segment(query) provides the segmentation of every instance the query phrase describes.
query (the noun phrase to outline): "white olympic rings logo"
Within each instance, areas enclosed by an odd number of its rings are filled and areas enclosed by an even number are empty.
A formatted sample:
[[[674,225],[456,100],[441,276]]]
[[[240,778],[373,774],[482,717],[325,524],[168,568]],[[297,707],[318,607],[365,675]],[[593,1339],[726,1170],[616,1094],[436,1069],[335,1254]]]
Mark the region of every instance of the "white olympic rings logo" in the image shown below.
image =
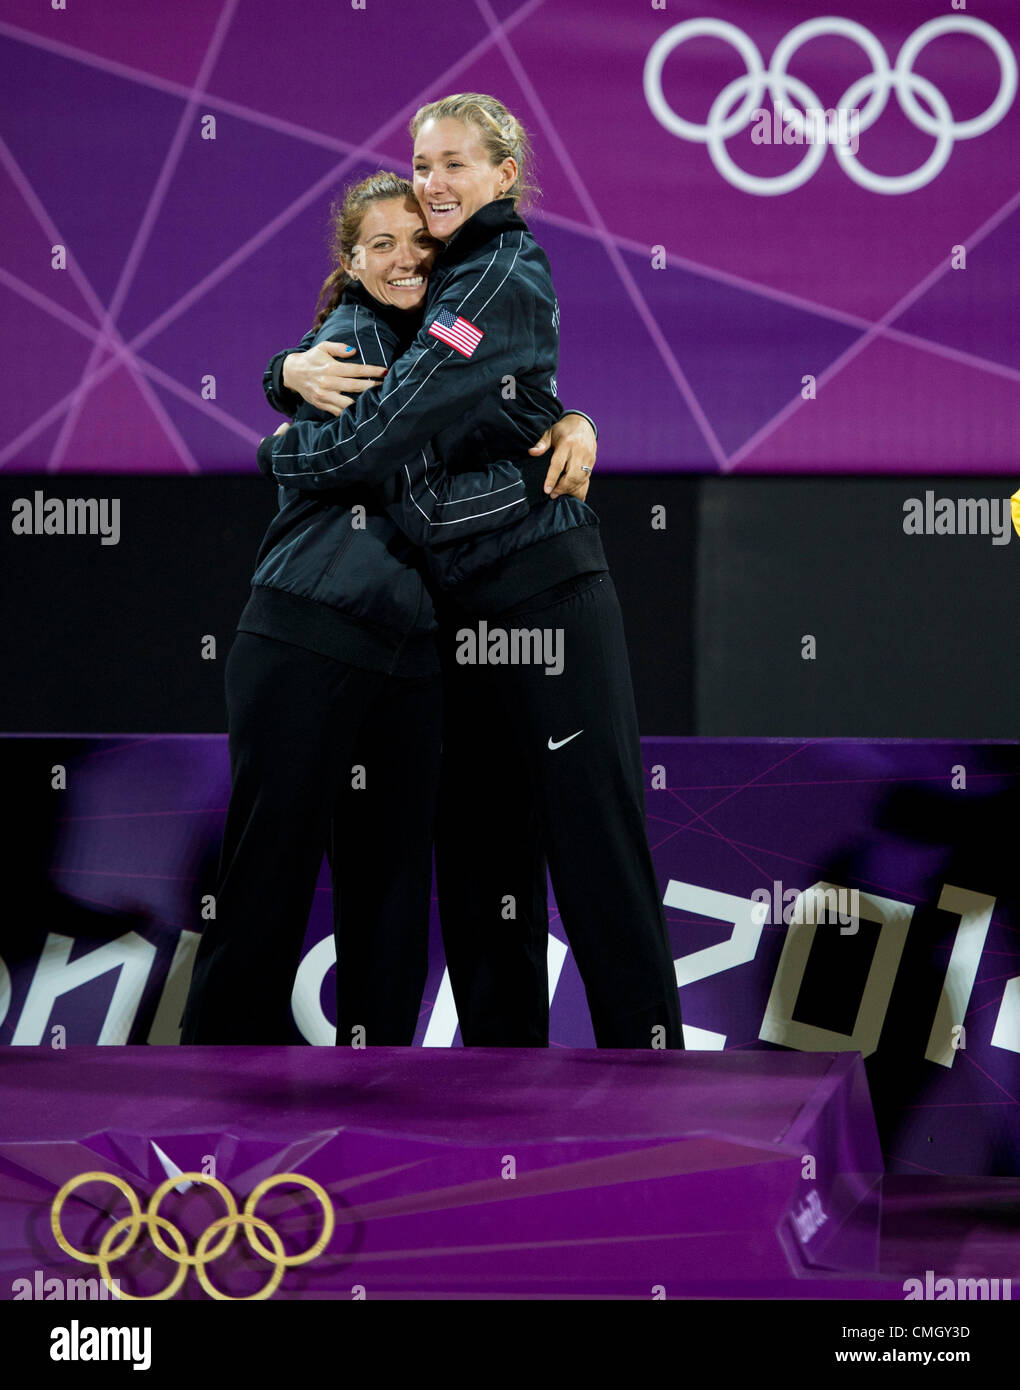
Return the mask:
[[[835,16],[807,20],[794,28],[778,43],[767,69],[754,41],[734,24],[709,17],[681,22],[662,35],[648,52],[644,69],[644,94],[659,124],[682,139],[706,144],[717,170],[737,189],[763,197],[788,193],[810,180],[824,158],[827,144],[832,142],[838,159],[847,175],[866,190],[884,194],[906,194],[925,187],[943,170],[956,140],[973,139],[996,126],[1011,107],[1017,90],[1017,61],[1009,42],[990,23],[957,13],[927,21],[906,39],[892,68],[882,44],[863,24]],[[751,175],[736,165],[726,149],[726,141],[748,125],[767,91],[774,105],[790,95],[802,109],[822,110],[822,102],[806,84],[788,73],[787,66],[798,49],[813,37],[836,35],[855,41],[870,59],[873,71],[852,84],[834,108],[840,112],[857,112],[857,130],[867,130],[879,119],[894,89],[904,115],[937,142],[931,155],[916,171],[898,176],[880,175],[862,165],[848,143],[832,140],[808,142],[803,161],[788,173],[770,178]],[[984,112],[968,120],[956,121],[943,94],[929,81],[913,71],[913,62],[932,40],[946,33],[972,34],[985,42],[1000,63],[1000,83],[997,95]],[[728,84],[715,99],[705,125],[681,118],[667,102],[662,89],[662,70],[669,55],[681,44],[698,37],[715,37],[729,42],[744,61],[748,72]],[[798,110],[787,115],[794,131],[803,136],[805,120]],[[731,103],[743,95],[743,102],[727,116]],[[921,106],[919,96],[930,106],[932,115]]]

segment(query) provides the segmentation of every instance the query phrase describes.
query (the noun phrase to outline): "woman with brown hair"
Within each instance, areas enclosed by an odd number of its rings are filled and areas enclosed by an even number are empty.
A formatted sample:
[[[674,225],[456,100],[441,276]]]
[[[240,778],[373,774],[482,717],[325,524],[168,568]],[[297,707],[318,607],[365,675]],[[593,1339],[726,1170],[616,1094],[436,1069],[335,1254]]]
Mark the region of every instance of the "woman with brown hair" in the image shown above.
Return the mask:
[[[423,470],[422,448],[431,441],[433,482],[482,463],[517,462],[522,468],[530,510],[505,525],[427,552],[431,577],[438,588],[446,715],[436,860],[444,944],[465,1043],[541,1045],[548,1041],[547,932],[541,865],[547,857],[558,906],[585,987],[598,1046],[683,1048],[676,980],[660,897],[646,837],[640,745],[620,610],[600,542],[597,517],[579,496],[561,496],[554,506],[526,457],[531,430],[556,419],[559,311],[547,259],[516,208],[525,187],[530,149],[520,123],[494,97],[466,92],[428,104],[413,117],[414,189],[431,234],[445,243],[431,271],[423,327],[380,385],[328,423],[302,422],[259,447],[260,467],[286,485],[313,495],[341,483],[400,480],[404,506]],[[485,633],[536,633],[562,648],[561,662],[479,657]]]
[[[432,837],[441,737],[441,687],[432,602],[423,578],[422,553],[392,519],[398,489],[394,481],[345,485],[316,495],[280,487],[278,512],[265,536],[225,673],[232,783],[220,864],[215,917],[203,930],[184,1018],[183,1043],[281,1043],[291,1041],[290,998],[323,853],[329,854],[333,880],[338,1044],[411,1044],[426,980]],[[438,245],[425,228],[410,182],[382,172],[350,188],[335,219],[338,266],[324,285],[311,341],[349,343],[357,349],[364,383],[374,382],[415,336]],[[500,463],[449,481],[431,477],[428,444],[422,449],[423,495],[409,524],[419,542],[508,523],[528,510],[518,470]],[[301,404],[298,421],[326,421],[328,414]],[[476,498],[498,490],[500,512]]]

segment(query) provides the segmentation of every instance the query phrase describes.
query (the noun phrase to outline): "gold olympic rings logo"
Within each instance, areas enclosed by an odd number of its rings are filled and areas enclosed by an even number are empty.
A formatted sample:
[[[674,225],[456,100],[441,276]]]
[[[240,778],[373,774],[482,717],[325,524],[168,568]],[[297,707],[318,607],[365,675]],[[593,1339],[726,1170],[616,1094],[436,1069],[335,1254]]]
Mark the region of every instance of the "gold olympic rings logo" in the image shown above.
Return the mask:
[[[98,1265],[107,1286],[111,1286],[110,1264],[131,1252],[143,1227],[149,1230],[157,1250],[179,1266],[169,1284],[157,1294],[137,1295],[119,1291],[119,1298],[143,1301],[171,1299],[185,1282],[189,1267],[195,1267],[201,1285],[211,1298],[226,1301],[247,1301],[271,1298],[288,1267],[306,1264],[324,1251],[332,1236],[336,1219],[332,1204],[324,1189],[315,1181],[299,1173],[276,1174],[261,1181],[248,1196],[242,1213],[229,1189],[217,1179],[201,1172],[189,1172],[168,1178],[154,1191],[144,1214],[134,1189],[121,1177],[102,1171],[90,1171],[71,1178],[58,1191],[51,1208],[51,1228],[60,1249],[80,1262]],[[91,1255],[72,1246],[62,1231],[60,1216],[67,1197],[77,1188],[89,1182],[104,1182],[116,1188],[128,1201],[131,1213],[115,1222],[104,1234],[97,1253]],[[286,1255],[280,1236],[268,1222],[254,1214],[259,1202],[269,1189],[284,1184],[296,1184],[311,1190],[322,1208],[323,1230],[314,1244],[300,1254]],[[243,1228],[252,1250],[275,1267],[267,1283],[256,1293],[236,1299],[214,1287],[206,1272],[206,1263],[222,1256],[232,1243],[239,1227]],[[182,1182],[204,1184],[214,1188],[224,1202],[227,1214],[214,1220],[199,1237],[194,1254],[189,1252],[183,1233],[158,1211],[163,1198]],[[265,1233],[271,1249],[261,1242],[258,1231]],[[167,1244],[162,1232],[169,1236],[176,1249]],[[124,1239],[116,1243],[121,1231]]]

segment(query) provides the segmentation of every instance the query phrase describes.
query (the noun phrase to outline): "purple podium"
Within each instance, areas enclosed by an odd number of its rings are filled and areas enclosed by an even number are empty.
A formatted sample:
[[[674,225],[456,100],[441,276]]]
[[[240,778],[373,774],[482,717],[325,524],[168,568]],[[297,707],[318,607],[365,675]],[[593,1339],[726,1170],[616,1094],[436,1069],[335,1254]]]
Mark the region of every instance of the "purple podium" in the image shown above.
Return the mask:
[[[328,1298],[902,1297],[902,1288],[877,1274],[882,1161],[864,1067],[858,1053],[702,1053],[408,1049],[96,1047],[63,1050],[13,1047],[0,1052],[0,1292],[14,1298],[130,1296]]]

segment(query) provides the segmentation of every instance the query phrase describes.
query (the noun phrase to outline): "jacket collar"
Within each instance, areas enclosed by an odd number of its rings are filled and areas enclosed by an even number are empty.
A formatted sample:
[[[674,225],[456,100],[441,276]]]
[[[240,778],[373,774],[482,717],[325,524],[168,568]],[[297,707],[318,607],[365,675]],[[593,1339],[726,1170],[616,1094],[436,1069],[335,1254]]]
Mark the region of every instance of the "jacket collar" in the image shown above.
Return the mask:
[[[487,203],[463,223],[453,234],[437,258],[436,269],[444,268],[460,263],[481,246],[503,231],[522,229],[528,231],[527,224],[517,212],[510,198],[501,198]]]
[[[422,310],[410,312],[382,302],[378,300],[368,292],[360,282],[355,281],[347,285],[341,296],[341,303],[356,303],[367,309],[389,326],[402,343],[408,343],[414,339],[421,324]]]

